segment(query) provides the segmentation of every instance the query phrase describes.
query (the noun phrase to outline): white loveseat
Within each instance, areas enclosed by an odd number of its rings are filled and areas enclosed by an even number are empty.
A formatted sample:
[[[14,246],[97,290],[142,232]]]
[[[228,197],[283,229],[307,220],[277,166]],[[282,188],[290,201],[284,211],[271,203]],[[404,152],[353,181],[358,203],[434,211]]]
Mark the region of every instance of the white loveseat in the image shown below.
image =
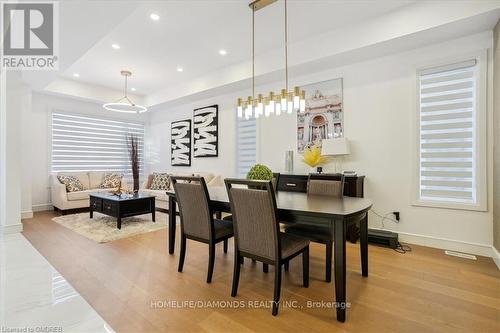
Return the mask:
[[[168,211],[168,198],[165,190],[152,190],[148,188],[148,179],[142,185],[140,192],[141,193],[155,196],[155,204],[156,208],[164,211]],[[224,186],[224,182],[221,176],[214,175],[213,173],[200,172],[188,173],[174,173],[166,172],[173,176],[200,176],[204,178],[207,186]],[[147,177],[150,178],[151,174]]]
[[[50,176],[52,202],[54,209],[62,212],[63,214],[70,210],[80,209],[89,207],[89,194],[99,192],[109,192],[117,189],[115,188],[100,188],[100,186],[106,173],[98,171],[92,171],[88,172],[61,172]],[[57,177],[59,175],[67,175],[77,177],[87,190],[72,192],[66,192],[66,186],[59,181]],[[126,184],[122,184],[123,187]]]

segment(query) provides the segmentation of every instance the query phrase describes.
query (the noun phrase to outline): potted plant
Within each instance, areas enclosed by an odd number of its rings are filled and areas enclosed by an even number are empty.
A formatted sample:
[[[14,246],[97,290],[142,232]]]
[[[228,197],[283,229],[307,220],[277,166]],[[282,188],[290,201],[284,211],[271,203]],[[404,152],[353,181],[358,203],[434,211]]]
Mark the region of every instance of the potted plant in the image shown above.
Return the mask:
[[[247,174],[247,179],[250,180],[255,180],[272,181],[273,179],[273,173],[270,168],[264,165],[260,164],[255,164],[250,170]]]
[[[312,168],[317,168],[317,172],[320,173],[322,172],[322,168],[319,166],[323,164],[328,160],[325,156],[321,155],[321,147],[320,147],[316,144],[311,147],[304,150],[303,157],[303,162],[310,166]]]

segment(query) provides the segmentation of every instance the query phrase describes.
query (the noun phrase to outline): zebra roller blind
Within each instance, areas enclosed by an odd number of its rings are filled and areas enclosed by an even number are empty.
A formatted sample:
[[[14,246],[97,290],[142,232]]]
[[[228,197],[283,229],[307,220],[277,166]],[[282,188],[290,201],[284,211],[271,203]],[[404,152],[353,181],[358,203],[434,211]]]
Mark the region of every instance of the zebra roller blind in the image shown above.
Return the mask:
[[[256,156],[257,140],[256,136],[257,124],[256,119],[252,118],[247,120],[243,118],[237,118],[237,176],[244,178],[250,169],[256,162]]]
[[[451,203],[470,204],[477,204],[477,114],[476,92],[477,70],[476,59],[446,66],[424,70],[419,73],[419,105],[420,113],[419,190],[420,200]]]
[[[127,146],[126,136],[131,133],[137,135],[139,146],[139,157],[140,171],[144,170],[144,125],[139,123],[107,120],[93,117],[57,112],[52,112],[52,151],[51,166],[52,172],[69,171],[106,171],[123,173],[126,178],[132,178],[131,166]]]

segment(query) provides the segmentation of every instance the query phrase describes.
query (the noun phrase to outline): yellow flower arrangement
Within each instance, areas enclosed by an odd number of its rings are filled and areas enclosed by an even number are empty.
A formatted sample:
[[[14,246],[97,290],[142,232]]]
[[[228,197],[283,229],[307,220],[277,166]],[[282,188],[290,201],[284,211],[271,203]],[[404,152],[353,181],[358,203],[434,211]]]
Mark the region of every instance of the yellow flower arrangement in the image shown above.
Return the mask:
[[[321,155],[321,148],[317,145],[315,145],[310,148],[306,148],[304,151],[303,155],[303,159],[304,163],[305,163],[311,167],[315,167],[319,165],[323,164],[327,161],[326,157]]]

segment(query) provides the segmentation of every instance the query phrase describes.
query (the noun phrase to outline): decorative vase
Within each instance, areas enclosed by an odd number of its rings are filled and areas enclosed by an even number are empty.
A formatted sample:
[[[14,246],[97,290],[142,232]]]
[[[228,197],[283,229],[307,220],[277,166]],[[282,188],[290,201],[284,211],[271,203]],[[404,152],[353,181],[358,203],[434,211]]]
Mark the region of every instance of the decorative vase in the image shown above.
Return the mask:
[[[293,150],[289,150],[285,152],[285,169],[286,173],[291,174],[293,174]]]

